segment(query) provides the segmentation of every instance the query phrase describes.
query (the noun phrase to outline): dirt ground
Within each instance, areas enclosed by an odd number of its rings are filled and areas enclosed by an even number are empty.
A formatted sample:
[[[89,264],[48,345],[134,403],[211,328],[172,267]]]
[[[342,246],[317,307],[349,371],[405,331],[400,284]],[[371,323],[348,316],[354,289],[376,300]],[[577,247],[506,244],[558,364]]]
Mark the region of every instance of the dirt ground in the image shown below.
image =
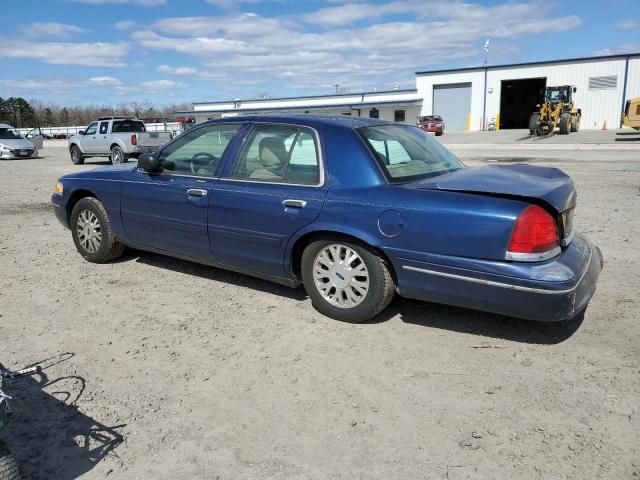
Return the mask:
[[[48,203],[56,178],[65,173],[95,167],[97,162],[73,167],[63,144],[47,144],[39,160],[0,161],[0,361],[13,368],[40,362],[44,375],[14,383],[7,391],[15,395],[15,416],[1,435],[17,456],[25,478],[68,480],[79,478],[158,479],[628,479],[640,477],[640,254],[640,144],[579,150],[569,147],[516,151],[508,145],[482,149],[480,159],[472,148],[454,148],[470,166],[489,161],[511,161],[533,155],[532,163],[558,166],[573,176],[579,193],[576,227],[602,247],[606,265],[582,326],[570,336],[553,327],[466,310],[399,299],[376,321],[362,325],[343,324],[317,314],[304,293],[248,277],[134,250],[114,264],[92,265],[77,254],[69,233],[55,219]]]

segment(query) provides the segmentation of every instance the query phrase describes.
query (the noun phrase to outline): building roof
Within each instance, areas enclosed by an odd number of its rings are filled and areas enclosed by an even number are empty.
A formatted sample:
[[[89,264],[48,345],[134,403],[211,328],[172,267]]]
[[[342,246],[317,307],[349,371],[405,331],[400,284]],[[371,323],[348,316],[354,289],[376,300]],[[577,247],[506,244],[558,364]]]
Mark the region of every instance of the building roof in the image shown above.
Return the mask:
[[[601,56],[581,57],[578,58],[540,61],[521,63],[495,65],[457,68],[421,71],[414,72],[417,75],[422,75],[448,73],[452,73],[472,71],[491,70],[519,67],[560,64],[594,61],[600,61],[633,58],[640,57],[640,52],[634,53]]]
[[[254,99],[242,99],[207,102],[194,102],[193,105],[213,105],[231,103],[235,101],[240,101],[244,103],[255,102],[268,102],[290,100],[315,99],[323,99],[339,97],[343,97],[369,95],[398,94],[417,93],[417,89],[401,89],[396,90],[378,91],[357,92],[316,95],[307,96],[285,97],[266,98]]]
[[[233,117],[228,117],[210,120],[201,123],[200,125],[215,123],[224,123],[245,122],[249,121],[260,122],[290,123],[303,126],[318,127],[324,125],[334,125],[352,129],[376,125],[396,124],[394,122],[376,119],[338,115],[298,114],[275,114],[271,115],[265,114],[259,115],[241,115]]]

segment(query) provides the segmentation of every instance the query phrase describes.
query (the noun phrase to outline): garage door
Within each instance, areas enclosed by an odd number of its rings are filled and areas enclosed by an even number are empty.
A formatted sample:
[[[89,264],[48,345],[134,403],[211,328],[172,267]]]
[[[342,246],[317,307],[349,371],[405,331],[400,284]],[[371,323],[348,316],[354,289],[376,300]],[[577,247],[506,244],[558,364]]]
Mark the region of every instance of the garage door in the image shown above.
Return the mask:
[[[471,104],[471,83],[460,83],[458,84],[452,84],[434,85],[433,96],[433,114],[441,116],[445,123],[446,130],[468,130],[468,116],[470,112]]]

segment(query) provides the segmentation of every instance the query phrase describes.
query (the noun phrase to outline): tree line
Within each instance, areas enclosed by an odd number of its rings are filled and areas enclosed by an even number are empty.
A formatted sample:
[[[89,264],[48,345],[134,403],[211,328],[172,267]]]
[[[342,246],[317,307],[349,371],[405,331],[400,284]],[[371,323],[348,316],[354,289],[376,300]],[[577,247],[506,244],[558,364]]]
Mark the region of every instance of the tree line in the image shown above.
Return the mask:
[[[191,110],[192,105],[187,103],[177,103],[160,106],[155,106],[148,100],[120,103],[116,106],[110,106],[106,105],[62,106],[37,100],[26,100],[20,97],[11,97],[4,99],[0,96],[0,123],[9,124],[17,128],[40,127],[50,127],[86,125],[99,117],[108,116],[132,116],[150,121],[172,121],[173,112]]]

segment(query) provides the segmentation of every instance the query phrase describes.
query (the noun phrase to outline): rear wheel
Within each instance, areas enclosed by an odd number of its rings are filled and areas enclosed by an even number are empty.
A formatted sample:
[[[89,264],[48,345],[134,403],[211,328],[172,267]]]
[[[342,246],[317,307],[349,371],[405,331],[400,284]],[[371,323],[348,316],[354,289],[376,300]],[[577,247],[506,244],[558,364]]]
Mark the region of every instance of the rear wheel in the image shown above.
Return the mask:
[[[128,157],[122,150],[119,146],[115,145],[111,148],[111,163],[115,165],[124,163],[128,162]]]
[[[540,118],[540,114],[538,113],[533,113],[530,118],[529,123],[529,129],[530,135],[532,135],[536,134],[537,129],[539,120]]]
[[[17,463],[15,459],[7,447],[4,443],[0,441],[0,480],[20,480],[21,477],[19,472]]]
[[[570,133],[571,129],[571,114],[569,113],[564,113],[560,116],[559,125],[559,133],[563,135],[567,135]]]
[[[321,313],[331,318],[352,323],[362,323],[372,318],[388,306],[395,293],[395,286],[388,267],[382,258],[363,246],[342,240],[323,239],[312,242],[303,252],[301,266],[303,282],[314,307]]]
[[[571,132],[577,132],[579,131],[580,123],[580,119],[581,119],[580,115],[575,115],[573,119],[573,122],[571,126]]]
[[[73,209],[70,220],[73,239],[79,253],[87,260],[94,263],[105,263],[114,260],[122,255],[125,247],[114,236],[109,218],[101,202],[92,197],[85,197],[78,201]]]
[[[84,163],[84,156],[83,156],[81,151],[80,150],[76,145],[72,145],[70,148],[70,153],[71,159],[73,164],[78,165],[80,165]]]

